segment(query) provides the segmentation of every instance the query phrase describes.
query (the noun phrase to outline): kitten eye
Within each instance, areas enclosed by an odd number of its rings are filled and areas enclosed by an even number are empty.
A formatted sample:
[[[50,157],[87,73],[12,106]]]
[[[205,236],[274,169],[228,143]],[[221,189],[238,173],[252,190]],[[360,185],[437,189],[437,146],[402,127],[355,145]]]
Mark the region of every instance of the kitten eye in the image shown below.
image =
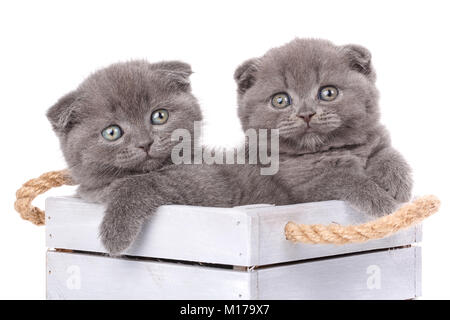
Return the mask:
[[[151,114],[151,123],[156,125],[160,125],[166,123],[169,117],[169,113],[167,110],[163,109],[158,109]]]
[[[111,125],[103,130],[102,133],[103,138],[104,138],[109,141],[114,141],[118,139],[123,135],[122,131],[120,127],[116,125]]]
[[[339,93],[339,91],[336,87],[332,86],[326,86],[319,89],[319,99],[325,101],[331,101],[335,100]]]
[[[291,98],[287,93],[281,92],[282,93],[278,93],[272,96],[271,102],[273,107],[278,108],[284,108],[289,106],[290,104],[291,106]]]

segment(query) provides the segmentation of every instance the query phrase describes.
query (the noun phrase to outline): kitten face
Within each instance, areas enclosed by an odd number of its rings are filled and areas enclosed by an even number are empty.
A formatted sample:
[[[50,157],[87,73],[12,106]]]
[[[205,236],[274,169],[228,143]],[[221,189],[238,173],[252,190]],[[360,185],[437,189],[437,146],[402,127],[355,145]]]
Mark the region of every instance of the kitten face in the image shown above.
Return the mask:
[[[147,172],[158,168],[169,159],[173,145],[177,142],[171,142],[171,134],[174,129],[183,128],[193,132],[193,122],[201,120],[201,112],[195,97],[191,94],[188,77],[191,73],[190,65],[179,62],[166,62],[151,64],[141,61],[116,64],[96,72],[83,82],[78,89],[64,97],[48,111],[48,117],[60,139],[63,152],[73,172],[87,172],[91,175],[104,177],[111,176],[118,177],[131,173]]]
[[[279,129],[281,147],[286,147],[293,152],[315,151],[324,146],[333,146],[335,138],[355,135],[360,130],[366,130],[378,121],[377,92],[374,84],[375,76],[370,63],[370,53],[364,48],[357,46],[336,46],[327,41],[317,40],[296,39],[284,46],[270,50],[263,57],[249,60],[236,70],[235,76],[238,86],[239,115],[244,129],[253,128]]]

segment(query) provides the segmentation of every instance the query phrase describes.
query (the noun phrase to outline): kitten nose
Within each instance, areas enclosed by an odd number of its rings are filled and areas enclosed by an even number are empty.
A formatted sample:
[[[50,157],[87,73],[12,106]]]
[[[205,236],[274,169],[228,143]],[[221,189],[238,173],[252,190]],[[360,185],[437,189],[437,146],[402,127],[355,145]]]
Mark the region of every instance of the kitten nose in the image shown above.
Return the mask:
[[[147,142],[139,144],[137,147],[143,150],[147,153],[148,153],[153,142],[154,141],[147,141]]]
[[[302,112],[296,115],[301,118],[309,125],[309,121],[310,122],[312,117],[317,113],[315,112]]]

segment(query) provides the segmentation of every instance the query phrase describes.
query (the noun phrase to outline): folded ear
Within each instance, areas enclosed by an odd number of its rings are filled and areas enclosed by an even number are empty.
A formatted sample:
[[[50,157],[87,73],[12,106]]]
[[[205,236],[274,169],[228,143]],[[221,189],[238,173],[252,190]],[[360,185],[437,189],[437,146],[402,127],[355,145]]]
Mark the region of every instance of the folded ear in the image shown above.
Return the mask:
[[[256,74],[258,70],[259,62],[259,58],[254,58],[246,61],[239,66],[236,70],[234,74],[234,78],[237,83],[238,87],[238,92],[241,94],[245,93],[256,81]]]
[[[180,61],[161,61],[163,62],[155,63],[153,64],[153,68],[156,70],[162,70],[171,71],[183,74],[187,77],[188,77],[192,74],[192,70],[190,65],[184,62]]]
[[[76,103],[79,95],[77,91],[74,91],[67,94],[58,100],[56,104],[51,107],[47,112],[47,116],[52,126],[54,131],[59,134],[66,134],[72,129],[74,125],[80,122],[81,118],[81,113],[79,109],[79,105]]]
[[[355,70],[367,76],[372,79],[375,79],[375,73],[372,66],[371,61],[371,54],[369,50],[362,46],[350,44],[343,46],[344,53],[348,60],[351,69]]]
[[[176,86],[176,88],[180,89],[184,91],[189,91],[191,87],[190,86],[190,80],[189,78],[192,73],[192,70],[190,65],[186,63],[179,61],[163,61],[152,65],[153,69],[161,72],[168,77],[169,81]]]

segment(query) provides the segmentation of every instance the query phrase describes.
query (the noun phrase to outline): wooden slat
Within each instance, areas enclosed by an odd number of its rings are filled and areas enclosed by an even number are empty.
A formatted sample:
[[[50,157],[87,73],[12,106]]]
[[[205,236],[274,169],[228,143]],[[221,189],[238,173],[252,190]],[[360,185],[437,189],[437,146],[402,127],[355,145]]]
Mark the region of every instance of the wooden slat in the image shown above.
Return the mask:
[[[420,297],[422,294],[422,252],[420,247],[417,247],[415,251],[415,271],[416,269],[415,289],[416,297]]]
[[[89,254],[66,253],[48,251],[47,256],[47,299],[200,299],[250,299],[250,274],[246,272],[215,268],[170,263],[128,259]]]
[[[366,222],[374,218],[356,211],[342,201],[323,201],[325,202],[308,203],[284,206],[250,208],[246,210],[249,215],[257,217],[258,226],[252,230],[259,230],[256,243],[260,245],[251,247],[254,265],[263,265],[337,255],[346,253],[366,251],[376,249],[397,247],[419,242],[421,241],[421,227],[419,226],[399,232],[389,237],[358,244],[336,245],[320,245],[293,243],[285,239],[284,230],[287,220],[305,224],[325,224],[336,223],[342,225],[354,225]]]
[[[125,253],[133,256],[152,257],[181,260],[237,265],[249,265],[247,217],[244,211],[230,208],[210,208],[182,206],[164,206],[159,208],[154,216],[144,227],[138,239]],[[97,252],[106,252],[98,237],[98,228],[103,216],[104,209],[101,205],[83,202],[79,198],[67,197],[59,197],[57,198],[48,198],[46,202],[46,231],[47,247]]]
[[[324,245],[294,244],[284,239],[284,227],[289,220],[301,223],[338,223],[344,225],[361,223],[370,220],[369,216],[357,212],[341,201],[326,201],[322,202],[282,206],[258,205],[230,208],[223,208],[184,206],[162,206],[152,219],[147,222],[136,242],[125,254],[127,255],[245,266],[264,265],[377,249],[403,246],[421,241],[421,227],[414,227],[381,240],[375,240],[362,244],[354,244],[338,246]],[[46,206],[47,220],[47,247],[96,252],[106,252],[98,238],[98,227],[103,216],[104,209],[101,205],[84,202],[78,198],[70,197],[47,198]]]
[[[258,271],[258,299],[412,299],[420,295],[420,278],[421,270],[417,266],[421,265],[420,247],[406,248],[365,253],[319,260],[264,269]]]
[[[307,261],[246,271],[153,261],[138,259],[113,258],[97,254],[81,253],[47,252],[47,299],[54,299],[413,299],[419,294],[416,289],[420,287],[420,251],[418,247],[362,253]]]

